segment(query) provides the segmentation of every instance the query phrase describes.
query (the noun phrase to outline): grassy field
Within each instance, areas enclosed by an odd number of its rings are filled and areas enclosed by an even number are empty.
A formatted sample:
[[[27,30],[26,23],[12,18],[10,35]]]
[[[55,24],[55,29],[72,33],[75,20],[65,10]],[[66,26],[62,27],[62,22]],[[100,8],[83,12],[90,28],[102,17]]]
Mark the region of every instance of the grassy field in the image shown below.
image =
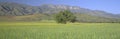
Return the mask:
[[[118,23],[74,23],[62,24],[58,24],[54,22],[0,22],[0,39],[120,39],[120,24]]]

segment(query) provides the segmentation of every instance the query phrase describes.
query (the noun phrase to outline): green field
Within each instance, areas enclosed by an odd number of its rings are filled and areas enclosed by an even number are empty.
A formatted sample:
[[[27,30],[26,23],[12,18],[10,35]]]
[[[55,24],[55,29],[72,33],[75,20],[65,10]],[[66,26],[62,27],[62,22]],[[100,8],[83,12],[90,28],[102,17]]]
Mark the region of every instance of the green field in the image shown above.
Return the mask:
[[[118,23],[74,23],[62,24],[58,24],[54,22],[0,22],[0,39],[120,39],[120,24]]]

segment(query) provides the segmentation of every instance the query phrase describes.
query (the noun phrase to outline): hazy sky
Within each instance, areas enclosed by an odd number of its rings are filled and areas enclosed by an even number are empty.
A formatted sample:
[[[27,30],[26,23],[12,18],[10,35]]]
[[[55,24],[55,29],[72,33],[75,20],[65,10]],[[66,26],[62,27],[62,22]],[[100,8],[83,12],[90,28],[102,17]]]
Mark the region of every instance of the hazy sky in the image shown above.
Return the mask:
[[[0,2],[14,2],[26,4],[37,6],[40,6],[42,4],[61,4],[75,6],[79,6],[83,8],[86,8],[94,10],[101,10],[112,13],[116,14],[120,14],[120,0],[0,0]]]

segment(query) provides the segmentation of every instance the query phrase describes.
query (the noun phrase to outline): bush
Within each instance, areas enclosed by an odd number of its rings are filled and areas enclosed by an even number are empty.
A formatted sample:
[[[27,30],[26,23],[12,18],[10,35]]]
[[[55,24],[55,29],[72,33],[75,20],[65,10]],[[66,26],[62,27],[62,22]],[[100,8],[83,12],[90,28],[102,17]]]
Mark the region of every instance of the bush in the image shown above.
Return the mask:
[[[66,24],[68,22],[73,22],[71,23],[75,22],[76,18],[74,15],[74,14],[67,10],[63,11],[61,11],[55,15],[55,19],[57,23],[61,23]]]

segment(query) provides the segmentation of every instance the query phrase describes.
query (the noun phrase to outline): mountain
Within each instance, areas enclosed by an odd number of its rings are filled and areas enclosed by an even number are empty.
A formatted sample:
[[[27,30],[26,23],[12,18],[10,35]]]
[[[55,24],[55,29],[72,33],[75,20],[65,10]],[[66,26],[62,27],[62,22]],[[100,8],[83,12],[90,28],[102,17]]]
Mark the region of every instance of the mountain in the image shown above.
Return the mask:
[[[120,22],[120,15],[117,15],[109,13],[104,11],[96,10],[92,10],[84,8],[83,8],[76,6],[63,5],[59,5],[45,4],[38,6],[32,6],[24,4],[13,3],[7,2],[1,2],[0,5],[0,20],[6,20],[4,19],[15,20],[32,20],[32,21],[36,20],[45,19],[50,19],[48,20],[53,19],[53,16],[54,14],[64,10],[69,10],[74,13],[77,17],[77,20],[81,22],[94,22],[92,21],[97,22]]]
[[[6,3],[0,3],[0,16],[10,16],[8,15],[12,16],[16,16],[27,15],[37,13],[37,12],[40,13],[40,9],[39,9],[36,7],[28,5],[15,3],[8,3],[4,2]]]
[[[74,13],[82,13],[91,15],[95,16],[106,17],[116,18],[120,18],[120,17],[119,17],[114,14],[108,13],[104,11],[96,10],[92,10],[84,8],[78,7],[79,6],[74,6],[62,5],[42,5],[40,6],[41,10],[43,10],[42,14],[43,13],[56,13],[63,10],[69,10]]]

